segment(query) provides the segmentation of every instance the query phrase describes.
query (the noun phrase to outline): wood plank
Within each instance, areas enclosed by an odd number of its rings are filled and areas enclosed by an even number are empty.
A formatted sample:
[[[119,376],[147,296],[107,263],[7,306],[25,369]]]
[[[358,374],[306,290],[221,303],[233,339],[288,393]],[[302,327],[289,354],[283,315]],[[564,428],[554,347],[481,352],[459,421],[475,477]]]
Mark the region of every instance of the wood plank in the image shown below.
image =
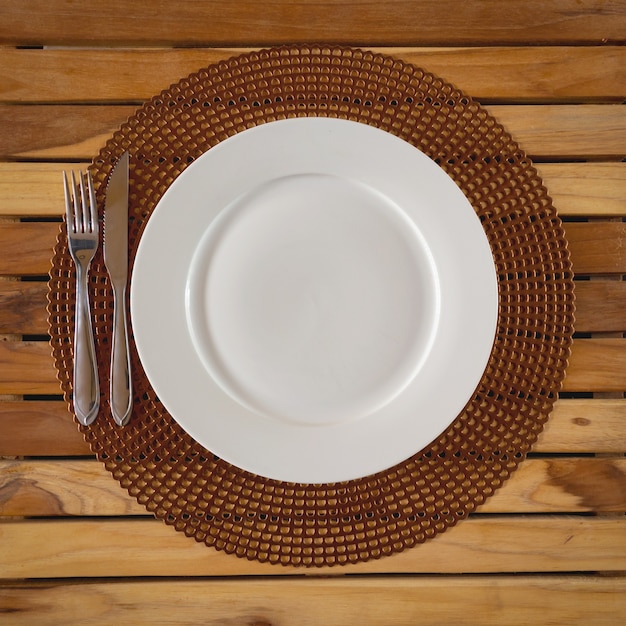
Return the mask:
[[[529,155],[540,160],[570,158],[598,158],[621,160],[626,155],[626,107],[615,104],[582,104],[578,105],[490,105],[486,108],[502,124]],[[23,105],[0,105],[0,158],[8,159],[29,158],[62,160],[91,159],[128,117],[134,113],[136,107],[125,105],[92,106],[88,105],[50,105],[37,106]]]
[[[6,578],[144,576],[214,576],[306,573],[302,568],[255,562],[206,547],[167,526],[159,520],[139,518],[102,520],[39,520],[6,521],[0,525],[0,543],[5,547],[0,553],[0,576]],[[473,573],[618,571],[626,569],[626,521],[625,517],[553,516],[481,516],[468,519],[431,540],[391,557],[343,567],[316,568],[310,573],[323,574],[404,573]]]
[[[164,0],[140,0],[129,5],[121,0],[112,0],[104,4],[91,0],[82,1],[80,13],[73,11],[60,1],[22,0],[4,0],[0,25],[0,44],[19,45],[232,45],[260,45],[302,41],[354,43],[367,42],[379,45],[461,44],[532,43],[593,43],[622,41],[626,24],[626,10],[620,1],[561,0],[547,4],[538,0],[529,0],[522,5],[514,0],[503,0],[495,5],[488,0],[460,3],[449,0],[424,0],[418,3],[404,0],[391,0],[383,4],[357,0],[297,0],[259,4],[250,0],[233,3],[213,1],[174,5]]]
[[[49,343],[45,341],[0,341],[0,394],[16,395],[29,394],[57,394],[61,393],[60,385],[56,377],[56,372]]]
[[[48,332],[48,327],[46,307],[47,303],[46,296],[48,288],[46,282],[1,281],[0,286],[0,334],[44,334]]]
[[[595,281],[578,281],[575,286],[576,300],[576,318],[575,327],[580,332],[626,332],[626,309],[623,305],[626,300],[626,281],[597,280]]]
[[[573,265],[577,274],[612,273],[622,274],[626,272],[626,222],[600,222],[596,223],[565,223],[565,227]]]
[[[23,217],[40,216],[62,216],[65,211],[64,199],[62,191],[62,174],[63,170],[79,169],[80,165],[73,163],[35,163],[12,162],[8,163],[0,163],[0,215],[5,216]]]
[[[523,575],[519,576],[427,577],[402,576],[387,578],[380,576],[330,578],[306,577],[278,579],[142,581],[122,580],[90,582],[29,582],[7,583],[0,587],[0,611],[10,616],[12,625],[71,626],[124,623],[131,614],[133,626],[171,624],[173,615],[179,624],[214,623],[234,626],[284,624],[292,623],[295,615],[300,626],[352,626],[357,623],[372,626],[388,626],[423,623],[435,626],[454,624],[458,626],[526,626],[530,624],[567,624],[571,626],[614,626],[622,621],[626,611],[626,578],[613,576],[586,576],[564,575],[544,576]]]
[[[622,399],[561,399],[556,403],[549,420],[533,448],[533,452],[548,453],[590,453],[621,454],[626,450],[626,401]],[[0,406],[0,456],[58,456],[91,455],[90,449],[83,439],[63,401],[1,401]]]
[[[147,515],[147,511],[118,484],[98,461],[75,460],[43,461],[31,460],[0,460],[0,516],[25,516],[29,517]],[[626,512],[626,459],[586,458],[545,458],[526,460],[500,490],[476,511],[483,513],[555,513],[606,512]]]
[[[599,338],[597,339],[580,339],[573,342],[571,355],[563,386],[563,391],[575,392],[582,391],[607,392],[623,392],[626,388],[626,339],[616,338]]]
[[[533,452],[550,453],[579,453],[592,452],[610,454],[622,454],[626,448],[626,401],[622,399],[560,399],[556,403],[548,421],[533,448]]]
[[[542,163],[536,165],[560,215],[565,216],[626,216],[626,163]]]
[[[579,339],[574,341],[566,377],[563,386],[563,391],[623,392],[626,388],[626,339],[616,338],[602,338],[598,339]],[[0,394],[60,394],[60,386],[57,380],[48,342],[31,342],[5,341],[0,343]]]
[[[51,260],[53,256],[53,250],[59,230],[59,224],[46,222],[12,223],[0,223],[0,275],[43,275],[49,273]]]
[[[560,215],[565,216],[626,216],[626,162],[602,163],[539,163],[537,167]],[[60,216],[65,212],[60,182],[62,171],[80,167],[76,163],[16,162],[0,162],[0,215],[13,217]]]
[[[423,68],[450,82],[479,101],[585,102],[592,101],[622,101],[626,92],[626,48],[619,46],[585,47],[551,46],[550,47],[368,48],[376,52],[393,56]],[[175,49],[94,49],[72,50],[48,49],[6,49],[0,49],[0,101],[16,103],[25,102],[47,103],[62,102],[104,102],[145,101],[190,73],[250,50],[241,48]]]
[[[528,154],[533,158],[613,158],[624,158],[626,154],[626,108],[621,105],[580,105],[568,106],[529,105],[521,107],[507,106],[486,106],[487,110],[497,119]]]
[[[59,456],[88,455],[92,454],[89,446],[84,440],[64,401],[0,401],[0,456]]]

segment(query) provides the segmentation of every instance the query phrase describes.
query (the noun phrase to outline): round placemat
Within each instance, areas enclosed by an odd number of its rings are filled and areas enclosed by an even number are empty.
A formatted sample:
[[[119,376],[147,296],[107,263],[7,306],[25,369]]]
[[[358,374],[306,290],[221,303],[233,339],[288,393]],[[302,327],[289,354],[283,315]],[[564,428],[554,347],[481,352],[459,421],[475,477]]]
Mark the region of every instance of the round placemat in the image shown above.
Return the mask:
[[[546,189],[528,157],[506,131],[483,107],[442,79],[390,56],[353,48],[293,46],[246,53],[194,73],[145,103],[110,139],[91,164],[101,215],[107,180],[116,161],[126,149],[130,154],[129,254],[131,269],[143,228],[169,184],[195,159],[229,136],[261,123],[297,116],[324,116],[348,119],[378,127],[414,145],[440,165],[465,193],[480,219],[492,249],[498,277],[499,313],[495,344],[480,383],[464,410],[444,433],[413,457],[381,473],[346,482],[330,484],[294,484],[263,478],[226,463],[191,438],[166,411],[145,376],[131,336],[134,404],[130,425],[119,429],[111,419],[107,395],[113,304],[101,248],[92,264],[89,286],[103,399],[99,416],[90,427],[79,426],[91,448],[117,481],[152,514],[198,541],[247,559],[298,566],[325,566],[353,563],[390,555],[421,543],[464,519],[508,478],[530,449],[547,420],[564,377],[572,339],[574,315],[573,275],[564,231]],[[63,225],[53,255],[49,286],[49,323],[53,355],[64,395],[71,408],[72,337],[75,296],[74,273]]]

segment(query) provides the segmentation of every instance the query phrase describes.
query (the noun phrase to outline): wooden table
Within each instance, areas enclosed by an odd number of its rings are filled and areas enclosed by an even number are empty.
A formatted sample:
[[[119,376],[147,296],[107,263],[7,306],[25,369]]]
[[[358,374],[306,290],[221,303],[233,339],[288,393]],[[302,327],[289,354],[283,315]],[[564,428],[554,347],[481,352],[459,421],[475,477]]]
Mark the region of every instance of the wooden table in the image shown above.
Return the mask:
[[[182,624],[186,623],[247,624],[617,624],[626,621],[626,292],[626,105],[626,2],[605,0],[500,2],[317,0],[214,2],[119,1],[70,3],[59,0],[1,0],[0,5],[0,411],[0,623],[7,624]],[[386,52],[440,75],[482,102],[534,159],[565,224],[577,280],[576,334],[567,377],[555,411],[533,452],[509,481],[470,518],[431,541],[396,556],[354,566],[311,571],[245,561],[195,543],[156,520],[128,496],[92,456],[61,399],[47,339],[46,283],[52,249],[63,211],[60,171],[91,160],[108,137],[143,101],[190,72],[245,49],[297,41],[356,45]]]

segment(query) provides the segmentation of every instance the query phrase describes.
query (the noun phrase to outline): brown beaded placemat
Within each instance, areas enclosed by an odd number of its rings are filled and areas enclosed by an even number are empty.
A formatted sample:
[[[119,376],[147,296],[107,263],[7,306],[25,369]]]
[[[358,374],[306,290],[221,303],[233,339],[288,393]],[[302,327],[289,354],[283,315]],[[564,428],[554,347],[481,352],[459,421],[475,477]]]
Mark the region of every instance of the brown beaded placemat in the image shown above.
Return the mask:
[[[147,102],[115,133],[91,164],[101,211],[107,179],[123,151],[131,152],[129,250],[131,269],[143,228],[167,187],[196,158],[231,135],[258,124],[295,116],[327,116],[353,120],[381,128],[414,145],[440,165],[464,192],[480,218],[493,252],[499,284],[499,316],[495,343],[482,379],[465,409],[442,435],[407,461],[378,474],[343,483],[315,485],[287,483],[256,476],[222,461],[191,438],[164,409],[145,375],[131,337],[134,407],[130,425],[119,429],[110,418],[107,394],[113,300],[100,249],[91,267],[90,292],[103,397],[100,415],[90,427],[79,427],[95,454],[123,487],[157,517],[200,542],[249,559],[299,566],[319,566],[352,563],[389,555],[423,542],[463,519],[496,490],[524,458],[546,422],[564,376],[572,338],[574,314],[573,276],[564,232],[545,188],[530,160],[497,121],[467,95],[428,72],[388,56],[352,48],[293,46],[247,53],[194,73]],[[71,406],[74,273],[63,226],[54,252],[49,289],[49,322],[53,355],[64,395]]]

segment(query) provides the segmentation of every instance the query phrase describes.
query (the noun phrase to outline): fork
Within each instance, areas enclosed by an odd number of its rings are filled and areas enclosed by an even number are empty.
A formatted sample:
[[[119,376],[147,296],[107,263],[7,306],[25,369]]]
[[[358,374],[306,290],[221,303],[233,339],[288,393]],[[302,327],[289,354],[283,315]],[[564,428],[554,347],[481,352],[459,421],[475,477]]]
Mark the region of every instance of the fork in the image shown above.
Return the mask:
[[[100,403],[100,390],[87,284],[89,267],[99,243],[99,227],[94,188],[90,173],[78,173],[78,184],[72,170],[70,187],[67,175],[63,172],[66,211],[66,222],[70,254],[76,266],[76,299],[74,337],[73,400],[75,414],[82,425],[90,425],[98,414]]]

